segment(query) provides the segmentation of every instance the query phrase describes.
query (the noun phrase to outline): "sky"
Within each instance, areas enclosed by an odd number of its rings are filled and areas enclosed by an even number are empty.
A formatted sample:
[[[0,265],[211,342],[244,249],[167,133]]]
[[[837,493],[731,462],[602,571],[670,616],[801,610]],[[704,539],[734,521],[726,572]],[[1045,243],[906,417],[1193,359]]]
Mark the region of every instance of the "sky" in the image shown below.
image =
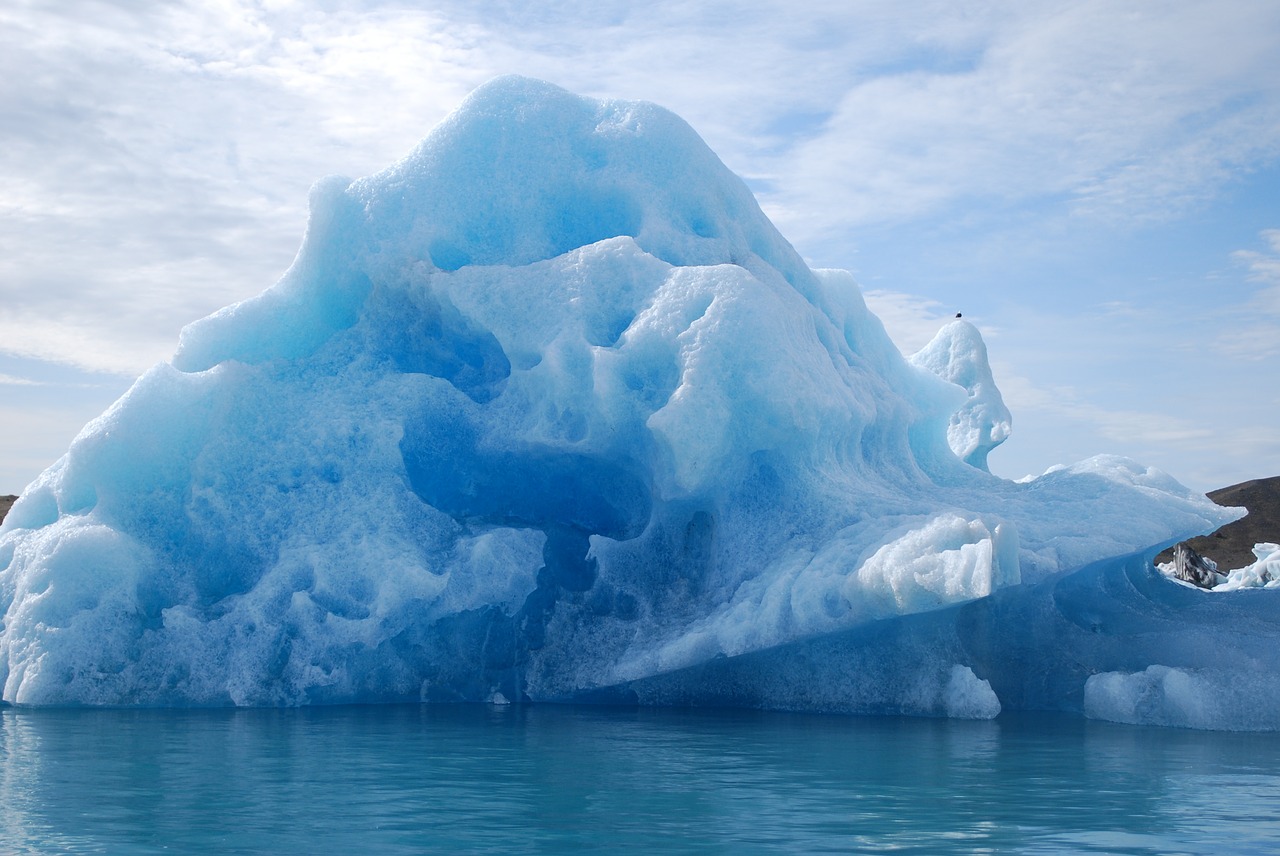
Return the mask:
[[[960,3],[925,0],[674,2],[455,0],[427,3],[201,0],[192,3],[5,0],[0,21],[0,493],[18,493],[148,367],[171,356],[183,325],[274,284],[295,256],[305,226],[308,188],[323,175],[370,175],[401,158],[477,85],[506,72],[542,78],[584,95],[654,101],[682,115],[755,193],[762,207],[811,266],[849,269],[903,353],[917,351],[958,311],[982,329],[998,384],[1014,417],[1013,437],[989,458],[993,472],[1013,479],[1101,453],[1128,455],[1201,491],[1280,473],[1280,4],[1270,0],[998,0]]]

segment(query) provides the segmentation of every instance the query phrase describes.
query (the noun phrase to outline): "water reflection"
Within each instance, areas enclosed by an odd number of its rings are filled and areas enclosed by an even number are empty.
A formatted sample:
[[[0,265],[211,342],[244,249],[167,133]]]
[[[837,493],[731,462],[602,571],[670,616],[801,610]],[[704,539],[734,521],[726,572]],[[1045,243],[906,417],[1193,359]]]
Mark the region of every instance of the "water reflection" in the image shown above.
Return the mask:
[[[1004,716],[993,722],[807,716],[734,711],[627,710],[602,708],[393,706],[284,710],[134,711],[4,709],[0,718],[0,850],[103,853],[308,851],[419,852],[543,852],[620,850],[678,852],[957,852],[1259,853],[1280,850],[1280,736],[1132,728],[1059,716]]]

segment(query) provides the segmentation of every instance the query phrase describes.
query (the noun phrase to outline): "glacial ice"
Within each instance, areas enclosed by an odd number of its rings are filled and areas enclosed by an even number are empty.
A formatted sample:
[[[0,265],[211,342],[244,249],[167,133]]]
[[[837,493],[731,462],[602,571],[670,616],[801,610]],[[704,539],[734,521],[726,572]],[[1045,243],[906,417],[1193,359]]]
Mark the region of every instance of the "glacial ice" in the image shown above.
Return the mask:
[[[1134,724],[1229,731],[1280,730],[1280,691],[1272,669],[1266,664],[1243,669],[1239,668],[1190,670],[1157,665],[1135,672],[1105,672],[1092,675],[1086,681],[1084,703],[1086,715],[1091,718]]]
[[[989,364],[986,347],[976,327],[964,320],[956,320],[942,328],[931,342],[908,359],[912,364],[927,369],[940,377],[965,389],[968,399],[951,414],[947,434],[949,446],[956,455],[969,464],[984,470],[988,470],[987,459],[990,451],[1005,441],[1011,433],[1012,418],[995,383]]]
[[[1229,591],[1244,588],[1280,588],[1280,544],[1267,542],[1255,544],[1253,550],[1255,561],[1245,567],[1228,571],[1224,582],[1213,590]]]
[[[173,360],[151,369],[26,490],[0,528],[0,677],[6,702],[35,705],[284,705],[388,701],[615,701],[992,717],[1003,707],[1068,709],[1111,717],[1126,677],[1154,667],[1204,671],[1228,662],[1268,675],[1252,645],[1271,644],[1279,627],[1271,597],[1206,599],[1163,578],[1150,565],[1155,550],[1238,517],[1152,468],[1104,455],[1017,484],[990,475],[984,459],[1010,428],[976,327],[954,323],[910,362],[894,347],[847,272],[811,270],[763,214],[748,190],[681,119],[653,104],[585,99],[538,81],[507,77],[481,87],[399,164],[362,180],[320,180],[299,257],[273,288],[185,328]]]

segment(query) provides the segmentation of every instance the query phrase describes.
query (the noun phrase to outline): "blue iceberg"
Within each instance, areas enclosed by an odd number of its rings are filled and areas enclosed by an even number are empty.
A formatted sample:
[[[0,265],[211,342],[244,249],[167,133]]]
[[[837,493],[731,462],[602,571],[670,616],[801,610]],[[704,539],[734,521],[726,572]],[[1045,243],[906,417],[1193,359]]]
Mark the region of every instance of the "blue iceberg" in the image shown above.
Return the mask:
[[[307,233],[295,262],[272,289],[186,327],[172,361],[152,368],[25,491],[0,529],[0,677],[7,702],[36,705],[282,705],[406,701],[638,701],[992,717],[1003,707],[1060,707],[1108,717],[1174,672],[1211,685],[1223,664],[1269,675],[1247,651],[1277,638],[1270,591],[1202,600],[1142,566],[1157,549],[1240,516],[1129,460],[1102,456],[1016,484],[990,475],[984,460],[1010,429],[977,329],[959,321],[910,362],[897,351],[846,272],[810,269],[760,210],[752,195],[680,118],[653,104],[580,98],[546,83],[511,77],[482,86],[400,163],[367,179],[325,178],[313,188]]]

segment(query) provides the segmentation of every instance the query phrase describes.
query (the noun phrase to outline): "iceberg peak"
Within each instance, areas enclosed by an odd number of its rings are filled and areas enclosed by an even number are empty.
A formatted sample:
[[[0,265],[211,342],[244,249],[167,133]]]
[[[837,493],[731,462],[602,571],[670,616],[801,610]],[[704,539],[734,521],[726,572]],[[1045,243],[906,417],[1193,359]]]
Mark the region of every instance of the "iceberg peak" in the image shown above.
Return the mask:
[[[952,414],[947,432],[949,445],[955,454],[970,465],[986,471],[989,452],[1009,438],[1012,428],[1012,418],[995,383],[988,359],[987,348],[977,327],[967,321],[957,319],[942,327],[931,342],[908,359],[911,363],[965,389],[968,399]]]
[[[313,189],[307,236],[292,269],[271,292],[187,327],[173,364],[185,370],[203,370],[229,358],[252,362],[269,356],[293,356],[351,321],[372,276],[388,276],[411,265],[428,270],[451,271],[470,266],[519,266],[550,259],[606,239],[630,236],[643,251],[674,266],[738,265],[765,281],[783,280],[811,299],[817,290],[813,274],[760,209],[753,195],[681,118],[654,103],[583,98],[544,81],[505,75],[478,88],[404,159],[380,173],[354,182],[336,175],[323,180]],[[350,271],[349,260],[358,256],[377,264],[381,271]],[[291,318],[288,330],[258,314],[280,316]],[[232,313],[238,317],[229,331],[224,323]]]
[[[468,265],[521,265],[551,258],[605,239],[627,235],[648,253],[673,265],[739,264],[758,275],[766,264],[794,283],[813,279],[801,260],[760,209],[746,185],[722,163],[688,124],[671,112],[651,103],[584,98],[542,81],[506,75],[478,88],[406,158],[384,172],[354,183],[350,192],[364,205],[372,238],[381,246],[412,253],[444,271]]]

